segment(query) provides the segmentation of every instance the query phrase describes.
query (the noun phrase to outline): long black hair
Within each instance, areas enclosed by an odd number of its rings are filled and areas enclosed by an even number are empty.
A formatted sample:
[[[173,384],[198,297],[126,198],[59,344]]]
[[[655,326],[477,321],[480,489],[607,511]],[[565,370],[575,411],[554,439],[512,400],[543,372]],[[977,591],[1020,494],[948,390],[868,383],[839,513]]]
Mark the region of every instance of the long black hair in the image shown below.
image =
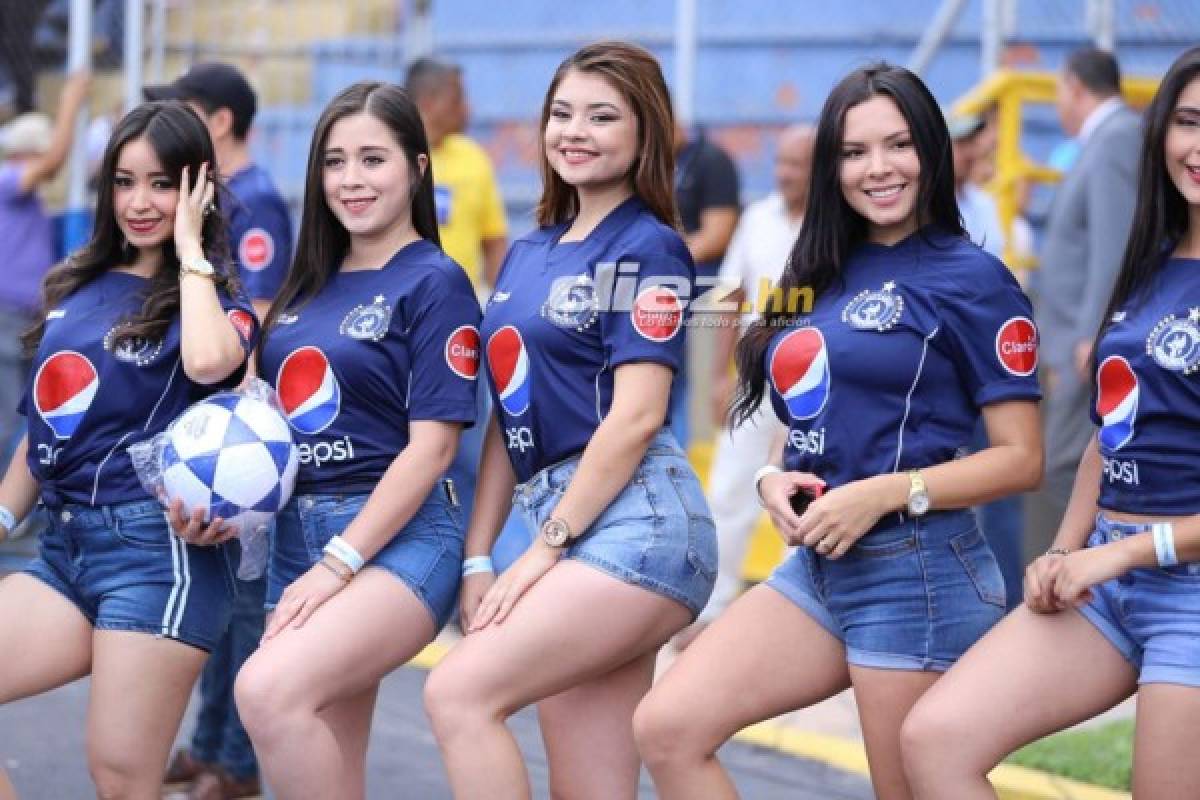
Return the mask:
[[[1093,380],[1095,373],[1094,354],[1114,312],[1149,284],[1168,254],[1188,231],[1188,203],[1170,177],[1166,169],[1165,144],[1179,97],[1186,86],[1200,74],[1200,47],[1193,47],[1182,54],[1169,68],[1145,114],[1143,140],[1139,166],[1137,199],[1131,229],[1112,296],[1101,320],[1093,348]]]
[[[920,166],[916,208],[918,225],[932,224],[951,234],[964,235],[955,193],[950,136],[937,102],[922,81],[907,69],[879,62],[851,72],[834,87],[822,108],[817,127],[805,218],[779,284],[785,298],[798,288],[809,287],[815,297],[841,280],[844,266],[851,253],[868,239],[868,221],[848,204],[840,184],[842,142],[845,117],[848,110],[876,96],[886,96],[896,104],[908,125]],[[796,309],[772,309],[752,325],[738,345],[736,353],[739,381],[731,415],[736,425],[746,420],[761,404],[765,389],[766,370],[762,360],[774,332],[797,318]]]
[[[99,173],[95,222],[90,241],[47,274],[42,286],[42,307],[35,324],[21,337],[26,353],[32,355],[43,337],[46,313],[71,294],[112,267],[133,264],[138,250],[126,241],[117,223],[113,198],[115,173],[121,152],[129,142],[143,138],[151,145],[170,183],[177,184],[186,166],[193,186],[202,164],[207,163],[210,179],[217,181],[217,166],[211,138],[202,120],[190,108],[176,101],[146,102],[133,109],[119,122],[106,147]],[[123,323],[117,341],[136,338],[161,339],[179,310],[179,263],[172,236],[163,243],[163,263],[151,281],[141,310]],[[237,290],[237,281],[228,265],[229,255],[226,226],[221,212],[205,215],[200,235],[206,258],[215,266],[215,284],[231,293]],[[217,191],[213,201],[219,211],[221,191]],[[179,187],[182,192],[192,187]]]
[[[287,278],[272,304],[263,325],[264,342],[278,316],[298,301],[306,302],[317,295],[340,266],[349,249],[350,236],[326,202],[323,179],[326,144],[335,122],[352,115],[366,113],[383,123],[391,132],[404,153],[412,181],[410,189],[412,225],[419,236],[440,246],[433,186],[432,166],[428,163],[422,174],[417,157],[430,154],[427,138],[418,110],[406,91],[397,85],[375,81],[363,81],[348,87],[331,100],[320,116],[314,131],[308,158],[304,202],[294,260]]]

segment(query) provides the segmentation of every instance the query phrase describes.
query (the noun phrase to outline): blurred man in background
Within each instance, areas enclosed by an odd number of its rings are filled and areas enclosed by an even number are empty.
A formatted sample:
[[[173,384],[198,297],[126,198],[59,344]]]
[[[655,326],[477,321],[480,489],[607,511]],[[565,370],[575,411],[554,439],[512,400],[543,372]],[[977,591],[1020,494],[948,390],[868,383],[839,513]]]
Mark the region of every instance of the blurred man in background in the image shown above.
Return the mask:
[[[465,134],[469,111],[459,66],[429,57],[415,60],[408,68],[404,83],[421,116],[429,143],[439,230],[443,250],[466,270],[481,299],[486,297],[495,281],[507,247],[507,223],[504,205],[490,159],[484,149]],[[479,459],[482,448],[488,410],[485,380],[480,378],[477,389],[477,424],[463,431],[455,458],[447,475],[455,484],[461,506],[468,514],[472,507]]]
[[[715,276],[725,255],[738,220],[740,192],[738,172],[730,156],[697,129],[690,130],[677,122],[675,128],[675,196],[686,243],[695,263],[697,276],[703,279]],[[689,445],[692,429],[688,372],[706,367],[712,347],[712,335],[708,329],[692,328],[688,333],[688,360],[673,381],[671,397],[671,428],[685,451]],[[712,419],[715,428],[720,421]]]
[[[1026,499],[1026,561],[1044,551],[1051,541],[1065,512],[1079,460],[1094,430],[1088,411],[1092,344],[1113,289],[1129,233],[1135,202],[1141,130],[1140,117],[1121,102],[1119,66],[1112,54],[1090,47],[1072,53],[1058,78],[1057,110],[1064,131],[1080,143],[1079,155],[1056,190],[1045,231],[1035,308],[1040,337],[1046,465],[1043,489]]]
[[[405,80],[406,88],[420,112],[429,142],[439,229],[444,251],[463,267],[476,287],[493,286],[507,246],[507,226],[504,205],[489,157],[482,147],[464,133],[467,124],[468,110],[460,67],[434,58],[419,58],[409,66]]]
[[[719,273],[721,290],[733,288],[723,301],[753,310],[747,314],[724,313],[720,325],[715,327],[716,345],[711,368],[712,419],[720,426],[708,481],[708,497],[718,536],[718,575],[712,596],[695,624],[679,634],[675,645],[681,650],[731,603],[742,590],[741,569],[747,545],[762,511],[758,503],[746,501],[756,470],[767,462],[774,437],[785,435],[786,429],[777,419],[768,401],[752,417],[741,425],[731,426],[726,418],[736,381],[733,365],[735,344],[747,325],[760,315],[768,294],[779,279],[797,237],[806,210],[815,130],[807,125],[786,128],[778,138],[775,162],[776,191],[747,207],[736,226]]]

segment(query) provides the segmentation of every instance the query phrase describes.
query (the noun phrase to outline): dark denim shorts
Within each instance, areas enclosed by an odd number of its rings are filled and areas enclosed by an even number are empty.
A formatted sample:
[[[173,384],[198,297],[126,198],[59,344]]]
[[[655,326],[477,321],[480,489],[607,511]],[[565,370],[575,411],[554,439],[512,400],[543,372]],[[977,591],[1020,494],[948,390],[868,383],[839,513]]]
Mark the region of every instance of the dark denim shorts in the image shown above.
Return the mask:
[[[1139,672],[1139,684],[1164,683],[1200,688],[1200,561],[1163,568],[1158,567],[1134,569],[1117,578],[1092,587],[1092,599],[1079,610]],[[1145,530],[1147,526],[1113,521],[1100,514],[1087,544],[1092,548]]]
[[[968,510],[934,512],[922,518],[890,515],[897,522],[879,524],[840,559],[828,559],[800,546],[774,571],[766,584],[785,595],[846,645],[848,663],[871,668],[944,672],[1005,613],[1005,585],[995,557],[977,527],[974,513]]]
[[[465,533],[460,509],[447,498],[442,481],[405,526],[367,563],[367,567],[380,567],[406,584],[426,606],[440,631],[455,610],[461,574]],[[363,508],[369,495],[362,493],[342,495],[316,494],[293,496],[276,520],[267,570],[266,608],[274,609],[287,586],[321,560],[325,546],[332,537],[342,533]]]
[[[698,478],[669,431],[659,432],[630,481],[590,527],[580,535],[568,549],[566,557],[587,563],[625,582],[645,588],[685,605],[695,617],[706,604],[712,591],[716,573],[716,541],[714,524]],[[545,469],[514,490],[514,502],[533,531],[551,514],[579,466],[579,455]]]
[[[40,538],[39,555],[25,570],[65,595],[97,629],[133,631],[174,639],[211,652],[226,629],[237,589],[228,545],[203,547],[188,545],[170,531],[162,505],[149,500],[99,507],[71,505],[49,511],[50,525]]]

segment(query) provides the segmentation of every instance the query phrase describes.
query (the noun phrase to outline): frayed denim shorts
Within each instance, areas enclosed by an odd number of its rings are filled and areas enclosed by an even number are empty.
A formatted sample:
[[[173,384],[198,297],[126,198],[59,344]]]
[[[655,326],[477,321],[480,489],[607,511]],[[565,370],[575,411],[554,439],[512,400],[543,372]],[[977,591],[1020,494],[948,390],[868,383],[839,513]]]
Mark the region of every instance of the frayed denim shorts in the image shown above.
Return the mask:
[[[229,545],[192,546],[171,533],[162,505],[150,500],[103,506],[68,505],[49,511],[50,526],[40,536],[39,556],[23,570],[51,586],[73,603],[96,629],[140,632],[178,641],[211,652],[226,630],[237,590]]]
[[[1129,662],[1139,674],[1138,684],[1163,683],[1200,687],[1200,561],[1163,568],[1159,567],[1134,569],[1119,577],[1093,587],[1091,600],[1080,608],[1081,612]],[[1148,526],[1114,521],[1100,513],[1087,543],[1087,547],[1097,547],[1146,530]]]
[[[430,495],[409,521],[365,566],[382,568],[407,585],[428,609],[438,630],[445,625],[455,608],[460,580],[465,534],[461,512],[443,481],[439,481]],[[287,587],[321,560],[325,546],[334,535],[341,534],[361,511],[369,495],[364,492],[346,495],[314,494],[293,496],[277,517],[267,570],[266,609],[274,609]]]
[[[635,585],[684,604],[695,617],[706,604],[712,591],[716,573],[716,544],[715,527],[697,476],[668,430],[657,434],[630,481],[587,530],[577,537],[567,550],[566,557],[583,562],[629,584]],[[576,456],[542,470],[514,491],[514,502],[532,531],[538,531],[544,520],[551,515],[577,470],[580,457]]]
[[[1004,615],[1006,587],[994,555],[978,529],[974,513],[969,510],[933,512],[920,518],[893,513],[860,539],[844,557],[831,560],[806,547],[797,547],[770,577],[766,583],[789,599],[845,644],[849,664],[871,668],[922,671],[945,671]]]

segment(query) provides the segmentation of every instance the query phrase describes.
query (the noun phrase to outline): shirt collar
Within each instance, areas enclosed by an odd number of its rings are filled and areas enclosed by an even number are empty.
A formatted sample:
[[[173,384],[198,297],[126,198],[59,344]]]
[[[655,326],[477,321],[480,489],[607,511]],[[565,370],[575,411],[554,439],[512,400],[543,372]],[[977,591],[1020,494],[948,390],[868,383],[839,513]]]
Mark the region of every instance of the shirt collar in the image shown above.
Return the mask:
[[[1106,100],[1092,110],[1082,124],[1078,138],[1081,143],[1086,142],[1099,126],[1122,107],[1123,103],[1119,96],[1115,96]]]

